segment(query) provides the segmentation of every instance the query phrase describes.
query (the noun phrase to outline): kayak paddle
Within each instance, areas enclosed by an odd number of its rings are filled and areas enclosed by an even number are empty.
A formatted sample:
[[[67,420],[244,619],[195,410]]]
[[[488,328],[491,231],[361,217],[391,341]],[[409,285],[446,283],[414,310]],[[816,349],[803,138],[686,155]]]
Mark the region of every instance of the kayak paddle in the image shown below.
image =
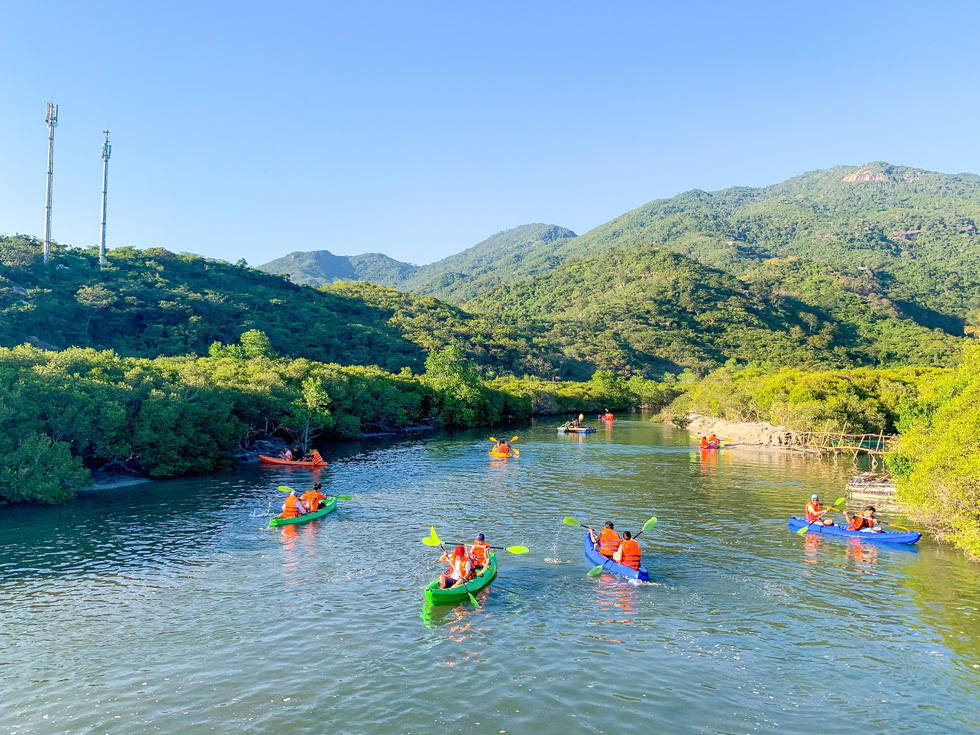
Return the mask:
[[[657,524],[657,518],[654,516],[649,519],[643,526],[640,531],[633,538],[637,538],[645,531],[653,527]],[[588,572],[586,576],[599,577],[604,567],[609,561],[613,561],[613,559],[609,559],[601,565],[595,567]]]
[[[352,495],[329,495],[329,494],[325,496],[328,498],[333,497],[342,500],[347,501],[352,500]],[[293,492],[294,490],[293,488],[286,486],[282,485],[278,487],[278,491],[286,493]]]
[[[900,529],[906,532],[911,532],[911,529],[908,528],[904,526],[897,524],[888,523],[886,522],[887,525]]]
[[[433,527],[430,527],[430,535],[428,538],[422,539],[422,543],[429,546],[439,546],[443,551],[447,558],[451,556],[439,538],[433,526]],[[479,602],[467,587],[465,582],[461,578],[460,583],[466,592],[471,602],[474,606],[479,607]]]
[[[525,546],[516,545],[507,547],[489,546],[487,548],[495,550],[504,550],[516,555],[526,554],[530,550]],[[421,541],[427,545],[435,545],[431,543],[427,543],[432,539],[424,539]],[[458,545],[466,545],[464,544],[455,544]]]

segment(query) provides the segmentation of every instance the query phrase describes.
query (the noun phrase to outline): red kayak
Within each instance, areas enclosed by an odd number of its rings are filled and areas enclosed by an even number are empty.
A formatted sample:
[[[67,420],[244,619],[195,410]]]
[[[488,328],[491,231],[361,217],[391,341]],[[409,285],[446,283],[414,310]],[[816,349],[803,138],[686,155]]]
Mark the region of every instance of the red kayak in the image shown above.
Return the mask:
[[[329,464],[326,460],[316,461],[288,460],[280,458],[263,455],[259,455],[261,462],[266,464],[295,466],[302,467],[319,467],[326,466]]]

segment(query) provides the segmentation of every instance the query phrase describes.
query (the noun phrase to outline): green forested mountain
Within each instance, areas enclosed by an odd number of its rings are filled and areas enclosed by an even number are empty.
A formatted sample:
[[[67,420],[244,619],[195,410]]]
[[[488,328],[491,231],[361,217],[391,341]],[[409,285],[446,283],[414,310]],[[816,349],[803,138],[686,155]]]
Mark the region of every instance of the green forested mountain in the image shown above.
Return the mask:
[[[862,167],[844,166],[808,173],[765,188],[736,187],[712,193],[696,190],[647,204],[577,237],[534,250],[518,268],[500,268],[494,273],[501,283],[514,283],[573,258],[590,257],[631,245],[658,245],[739,276],[773,257],[797,256],[828,264],[846,276],[867,280],[902,313],[923,325],[961,334],[964,324],[975,325],[980,319],[980,177],[972,174],[943,174],[876,162]]]
[[[367,281],[416,293],[435,296],[454,303],[461,303],[498,284],[502,279],[495,274],[517,268],[536,250],[575,236],[572,231],[554,225],[530,224],[503,231],[461,252],[425,266],[417,266],[401,262],[376,253],[354,256],[336,256],[327,251],[296,252],[262,265],[260,269],[269,273],[288,275],[293,282],[301,284],[322,285],[342,280]],[[547,260],[535,265],[526,275],[550,268],[554,263]]]
[[[260,266],[259,269],[272,274],[289,276],[291,281],[298,284],[315,285],[325,284],[340,280],[359,281],[367,281],[383,285],[396,287],[401,285],[418,270],[417,266],[401,262],[379,253],[369,253],[356,256],[341,256],[335,255],[326,250],[306,252],[294,252]]]
[[[576,237],[574,232],[565,228],[544,224],[530,224],[503,231],[457,254],[423,267],[397,287],[415,293],[432,295],[452,303],[462,303],[505,281],[499,274],[519,270],[527,277],[548,270],[556,264],[547,259],[541,260],[533,256],[542,249],[550,251],[556,244]]]
[[[768,365],[790,365],[823,368],[857,365],[934,365],[949,362],[957,349],[956,338],[905,319],[869,278],[847,279],[825,265],[794,258],[767,261],[741,278],[656,246],[638,245],[567,263],[533,279],[499,287],[466,304],[472,312],[497,312],[503,320],[533,323],[543,341],[563,351],[567,358],[621,372],[640,371],[648,374],[688,367],[701,372],[731,359]]]

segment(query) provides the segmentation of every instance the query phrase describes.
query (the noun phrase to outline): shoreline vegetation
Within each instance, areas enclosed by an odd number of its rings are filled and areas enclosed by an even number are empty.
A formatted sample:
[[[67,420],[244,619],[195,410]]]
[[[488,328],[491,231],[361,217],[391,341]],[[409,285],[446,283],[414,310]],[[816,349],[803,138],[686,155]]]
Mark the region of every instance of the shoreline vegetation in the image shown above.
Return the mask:
[[[939,540],[954,544],[974,560],[980,560],[980,345],[966,344],[957,366],[949,368],[870,368],[809,372],[786,368],[774,371],[728,364],[692,384],[658,415],[659,420],[700,433],[713,431],[738,443],[784,448],[793,432],[821,430],[893,434],[899,437],[898,447],[885,456],[885,463],[897,487],[897,499],[913,520],[924,525]]]
[[[674,385],[598,371],[586,382],[557,382],[512,378],[484,379],[459,347],[451,346],[429,353],[422,375],[405,368],[393,374],[375,366],[347,366],[278,356],[262,331],[250,330],[234,345],[212,344],[208,356],[142,358],[124,357],[113,351],[77,347],[54,352],[27,345],[0,349],[0,411],[6,431],[0,436],[0,501],[58,505],[72,500],[77,489],[91,484],[93,470],[103,478],[118,474],[158,479],[207,474],[230,466],[259,439],[271,438],[309,447],[313,441],[350,440],[369,434],[409,432],[421,425],[451,428],[490,426],[522,421],[536,415],[640,406],[659,410],[679,393]]]

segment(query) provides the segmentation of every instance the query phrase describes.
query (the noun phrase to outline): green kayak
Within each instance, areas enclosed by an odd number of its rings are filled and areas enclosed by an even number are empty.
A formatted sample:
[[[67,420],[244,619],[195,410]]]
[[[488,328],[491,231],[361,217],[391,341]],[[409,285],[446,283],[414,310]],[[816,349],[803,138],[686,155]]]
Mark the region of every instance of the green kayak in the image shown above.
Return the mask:
[[[490,551],[488,564],[472,579],[467,581],[465,590],[462,585],[448,589],[438,589],[439,579],[435,580],[425,587],[425,594],[427,601],[431,604],[454,604],[468,600],[467,590],[472,594],[490,585],[496,576],[497,570],[496,555]]]
[[[337,501],[337,497],[329,497],[324,501],[324,505],[317,511],[291,518],[285,519],[278,515],[270,519],[269,526],[274,527],[285,525],[304,523],[311,521],[326,515],[336,509]]]

